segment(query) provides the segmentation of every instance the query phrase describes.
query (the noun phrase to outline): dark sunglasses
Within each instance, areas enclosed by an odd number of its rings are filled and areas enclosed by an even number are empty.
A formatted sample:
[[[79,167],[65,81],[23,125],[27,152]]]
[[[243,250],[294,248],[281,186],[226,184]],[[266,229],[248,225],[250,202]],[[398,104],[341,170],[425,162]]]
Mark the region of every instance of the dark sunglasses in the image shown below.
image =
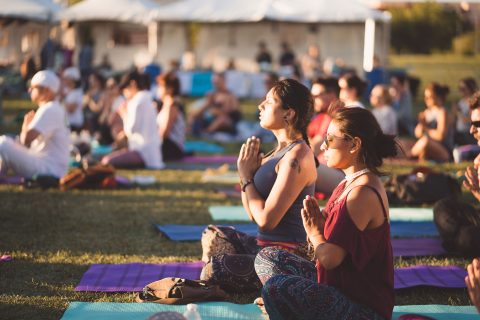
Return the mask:
[[[327,148],[334,147],[332,144],[333,143],[335,139],[345,140],[349,140],[353,138],[352,137],[348,135],[346,135],[343,137],[339,137],[331,135],[326,135],[323,141]]]
[[[480,128],[480,121],[472,121],[471,124],[471,126],[473,126],[477,128]]]

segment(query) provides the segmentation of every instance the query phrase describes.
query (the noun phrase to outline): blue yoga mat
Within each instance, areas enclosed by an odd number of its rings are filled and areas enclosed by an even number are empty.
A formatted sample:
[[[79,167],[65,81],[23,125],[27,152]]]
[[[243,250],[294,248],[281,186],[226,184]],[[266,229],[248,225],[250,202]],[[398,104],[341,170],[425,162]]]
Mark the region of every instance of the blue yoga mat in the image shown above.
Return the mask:
[[[171,224],[165,225],[155,224],[155,227],[167,237],[171,240],[176,241],[197,241],[201,240],[201,236],[203,231],[208,225],[185,225]],[[253,236],[257,235],[257,226],[254,224],[238,224],[232,225],[237,230]]]
[[[391,237],[400,238],[430,237],[434,237],[438,236],[438,232],[436,227],[434,223],[430,221],[420,221],[416,222],[404,221],[391,221],[390,227],[391,231]]]
[[[72,302],[63,315],[62,320],[82,320],[86,319],[105,320],[145,320],[152,315],[158,312],[165,311],[173,311],[183,313],[187,310],[185,305],[164,305],[152,303],[106,303],[98,302],[94,303],[84,302]],[[203,320],[221,320],[225,319],[260,320],[264,319],[258,306],[251,304],[242,305],[224,302],[206,302],[202,303],[198,303],[198,311]]]
[[[458,306],[436,305],[407,305],[405,306],[395,306],[393,313],[392,320],[396,320],[400,316],[404,314],[418,314],[431,317],[437,320],[479,320],[480,318],[474,306]]]
[[[226,150],[221,146],[216,144],[203,141],[186,141],[184,145],[184,151],[188,153],[192,152],[205,153],[222,153]]]
[[[391,223],[391,236],[396,238],[401,237],[405,238],[428,237],[438,236],[437,230],[433,222],[406,222],[400,221]],[[206,227],[206,225],[189,225],[169,224],[167,225],[155,224],[155,227],[167,237],[171,240],[176,241],[197,241],[201,239],[202,232]],[[238,230],[253,236],[257,235],[257,226],[252,223],[248,224],[236,224],[232,225]]]

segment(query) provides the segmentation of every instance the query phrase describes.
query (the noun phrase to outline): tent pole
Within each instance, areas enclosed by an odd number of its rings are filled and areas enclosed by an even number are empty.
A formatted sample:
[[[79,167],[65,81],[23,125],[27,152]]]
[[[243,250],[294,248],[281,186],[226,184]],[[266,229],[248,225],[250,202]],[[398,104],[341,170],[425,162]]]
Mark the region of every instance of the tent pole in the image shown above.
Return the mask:
[[[365,32],[364,45],[364,49],[363,68],[365,72],[370,72],[373,68],[373,61],[375,50],[375,21],[369,17],[365,22]]]

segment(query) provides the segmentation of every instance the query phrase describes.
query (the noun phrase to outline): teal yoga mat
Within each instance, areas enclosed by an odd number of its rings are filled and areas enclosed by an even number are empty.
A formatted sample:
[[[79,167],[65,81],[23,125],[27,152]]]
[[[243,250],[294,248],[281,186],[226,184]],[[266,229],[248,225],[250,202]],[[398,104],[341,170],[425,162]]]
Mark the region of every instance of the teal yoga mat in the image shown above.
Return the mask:
[[[405,306],[395,306],[393,313],[392,320],[396,320],[400,316],[404,314],[418,314],[431,317],[437,320],[479,320],[480,316],[476,311],[475,307],[471,306],[458,306],[436,305],[407,305]]]
[[[149,303],[106,303],[72,302],[63,315],[62,320],[81,320],[85,319],[108,320],[143,320],[155,313],[163,311],[174,311],[182,313],[186,311],[186,306],[164,305]],[[406,306],[396,306],[394,309],[392,319],[396,320],[400,315],[412,313],[433,317],[438,320],[478,320],[480,317],[473,306],[420,305],[410,305]],[[242,305],[224,302],[208,302],[206,303],[198,303],[198,310],[203,320],[232,319],[245,319],[259,320],[264,319],[258,307],[253,304],[248,304]]]
[[[187,310],[185,305],[164,305],[152,303],[104,303],[98,302],[94,303],[82,302],[72,302],[63,315],[62,320],[82,320],[86,319],[105,320],[144,320],[153,314],[163,311],[173,311],[183,313]],[[215,320],[225,319],[260,320],[264,319],[259,308],[253,304],[247,304],[243,305],[224,302],[207,302],[203,303],[198,303],[198,310],[201,316],[202,320],[206,320],[210,319]]]
[[[390,217],[391,221],[410,221],[414,222],[429,221],[433,221],[433,208],[390,208]],[[250,220],[246,212],[242,206],[210,206],[209,211],[211,216],[214,221],[250,221]]]

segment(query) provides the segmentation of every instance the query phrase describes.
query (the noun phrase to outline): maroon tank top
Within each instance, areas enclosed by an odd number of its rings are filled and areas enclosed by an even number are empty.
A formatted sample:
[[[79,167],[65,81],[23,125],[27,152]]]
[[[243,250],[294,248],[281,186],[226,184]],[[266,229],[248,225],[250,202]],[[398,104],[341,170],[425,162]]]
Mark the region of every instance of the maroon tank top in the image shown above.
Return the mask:
[[[384,222],[381,226],[371,229],[359,230],[351,219],[347,209],[346,201],[348,194],[337,202],[334,201],[341,195],[346,183],[341,183],[334,191],[324,210],[327,216],[324,231],[326,242],[338,245],[348,253],[340,265],[333,269],[329,270],[324,269],[317,261],[317,274],[319,283],[329,285],[338,289],[353,301],[370,308],[387,319],[391,318],[394,305],[394,276],[392,248],[390,238],[390,227],[387,217],[387,213],[380,195],[378,191],[372,187],[364,185],[376,193],[381,203],[385,218]]]

